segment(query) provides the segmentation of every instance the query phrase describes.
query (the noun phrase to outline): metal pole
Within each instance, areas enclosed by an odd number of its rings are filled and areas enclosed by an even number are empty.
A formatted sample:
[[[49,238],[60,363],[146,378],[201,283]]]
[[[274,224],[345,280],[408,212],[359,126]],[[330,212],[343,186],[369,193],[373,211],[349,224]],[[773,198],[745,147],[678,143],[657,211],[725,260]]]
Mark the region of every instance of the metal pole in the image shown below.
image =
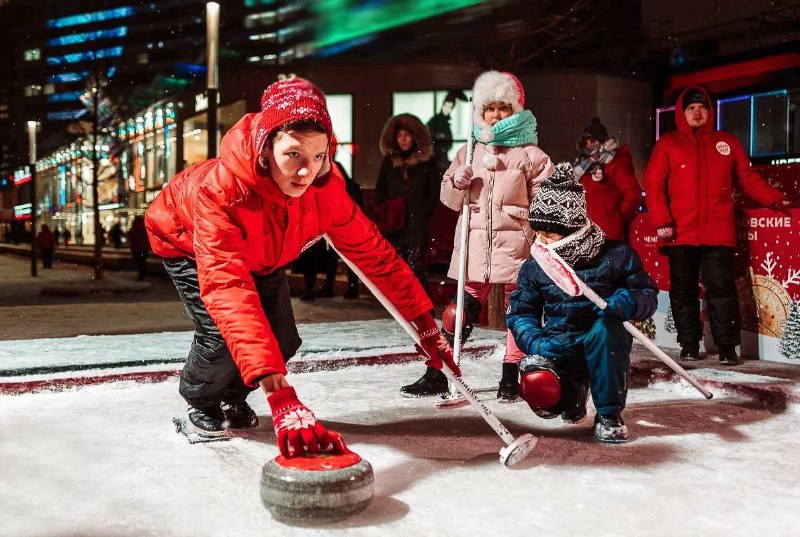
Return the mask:
[[[27,121],[28,128],[29,146],[29,165],[31,176],[31,221],[32,229],[31,252],[31,277],[37,277],[36,236],[36,223],[37,225],[36,212],[37,203],[36,198],[36,184],[37,180],[36,167],[37,154],[36,139],[36,135],[37,121]]]
[[[216,2],[207,2],[206,6],[207,40],[207,97],[208,101],[207,114],[208,148],[207,155],[209,159],[217,156],[217,133],[218,125],[217,121],[218,77],[218,50],[220,5]]]

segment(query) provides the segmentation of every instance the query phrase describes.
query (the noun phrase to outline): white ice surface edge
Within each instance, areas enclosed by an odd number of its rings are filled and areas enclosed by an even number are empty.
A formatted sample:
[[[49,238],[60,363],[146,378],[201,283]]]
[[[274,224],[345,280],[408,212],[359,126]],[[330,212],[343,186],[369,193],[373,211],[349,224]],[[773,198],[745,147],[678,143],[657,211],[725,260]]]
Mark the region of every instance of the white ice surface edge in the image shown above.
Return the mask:
[[[10,370],[42,367],[109,364],[119,362],[146,360],[177,360],[185,358],[191,344],[193,332],[163,332],[148,334],[101,336],[81,336],[69,338],[50,338],[4,341],[0,347],[0,370]],[[303,343],[299,352],[305,361],[320,356],[328,357],[365,356],[383,354],[387,352],[413,352],[413,345],[408,336],[394,320],[378,320],[309,324],[302,324],[298,326]],[[506,332],[476,328],[467,348],[483,345],[495,345],[504,341]]]

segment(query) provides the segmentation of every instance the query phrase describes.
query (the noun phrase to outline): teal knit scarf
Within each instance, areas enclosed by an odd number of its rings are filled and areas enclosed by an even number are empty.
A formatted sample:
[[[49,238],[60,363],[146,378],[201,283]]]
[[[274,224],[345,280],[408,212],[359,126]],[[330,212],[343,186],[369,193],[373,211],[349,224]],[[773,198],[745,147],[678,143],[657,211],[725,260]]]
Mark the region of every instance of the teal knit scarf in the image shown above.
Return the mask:
[[[527,144],[538,144],[537,125],[537,120],[530,110],[524,110],[501,120],[492,126],[492,131],[494,135],[494,139],[489,142],[484,142],[488,145],[508,147],[515,147]],[[484,143],[480,136],[481,130],[478,125],[473,125],[473,134],[476,141]]]

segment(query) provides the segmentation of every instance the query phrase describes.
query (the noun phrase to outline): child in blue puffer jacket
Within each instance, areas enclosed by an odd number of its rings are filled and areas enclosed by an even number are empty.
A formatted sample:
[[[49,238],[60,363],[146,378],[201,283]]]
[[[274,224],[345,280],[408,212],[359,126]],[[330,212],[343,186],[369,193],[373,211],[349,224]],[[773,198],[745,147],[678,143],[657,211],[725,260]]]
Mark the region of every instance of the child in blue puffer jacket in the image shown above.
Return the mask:
[[[524,262],[518,277],[518,289],[511,294],[507,324],[519,348],[526,354],[520,365],[521,395],[537,415],[547,419],[559,416],[566,422],[575,423],[585,418],[587,397],[590,390],[597,413],[594,424],[594,436],[602,442],[619,443],[627,441],[630,436],[620,414],[625,407],[632,338],[623,326],[623,321],[648,319],[656,310],[658,289],[643,267],[637,253],[625,243],[608,240],[602,231],[587,217],[584,188],[574,180],[573,170],[568,163],[560,163],[550,179],[543,182],[531,206],[529,219],[539,242],[554,250],[574,268],[579,278],[608,302],[608,307],[601,311],[584,296],[572,297],[560,290],[532,258]]]

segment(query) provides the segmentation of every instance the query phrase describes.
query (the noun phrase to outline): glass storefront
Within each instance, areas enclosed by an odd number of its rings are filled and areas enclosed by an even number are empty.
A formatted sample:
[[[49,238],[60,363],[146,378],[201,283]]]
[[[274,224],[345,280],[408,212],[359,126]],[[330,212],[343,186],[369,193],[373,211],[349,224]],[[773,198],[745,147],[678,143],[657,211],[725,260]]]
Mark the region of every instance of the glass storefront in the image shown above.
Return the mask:
[[[335,159],[342,167],[347,174],[352,177],[354,145],[353,144],[353,96],[349,94],[332,94],[326,96],[326,101],[331,118],[334,134],[336,136],[338,144]]]
[[[101,204],[110,206],[117,202],[126,220],[136,214],[143,214],[145,209],[167,181],[177,172],[177,130],[174,104],[170,102],[149,109],[141,115],[120,124],[117,131],[117,139],[123,147],[117,158],[119,173],[117,178],[116,193],[110,191],[100,198]]]
[[[442,105],[449,91],[420,91],[416,92],[398,92],[392,94],[392,115],[407,113],[414,115],[426,124],[442,109]],[[469,103],[461,100],[456,100],[455,105],[450,115],[450,126],[453,137],[453,143],[448,152],[448,158],[452,161],[459,148],[466,143],[469,124],[470,108]],[[471,90],[461,90],[468,100],[471,96]]]
[[[182,169],[195,165],[207,159],[208,153],[208,147],[207,112],[204,110],[194,116],[188,118],[184,121],[183,128],[184,160]],[[239,100],[230,104],[219,107],[217,116],[218,120],[217,148],[223,135],[247,113],[245,100]]]

